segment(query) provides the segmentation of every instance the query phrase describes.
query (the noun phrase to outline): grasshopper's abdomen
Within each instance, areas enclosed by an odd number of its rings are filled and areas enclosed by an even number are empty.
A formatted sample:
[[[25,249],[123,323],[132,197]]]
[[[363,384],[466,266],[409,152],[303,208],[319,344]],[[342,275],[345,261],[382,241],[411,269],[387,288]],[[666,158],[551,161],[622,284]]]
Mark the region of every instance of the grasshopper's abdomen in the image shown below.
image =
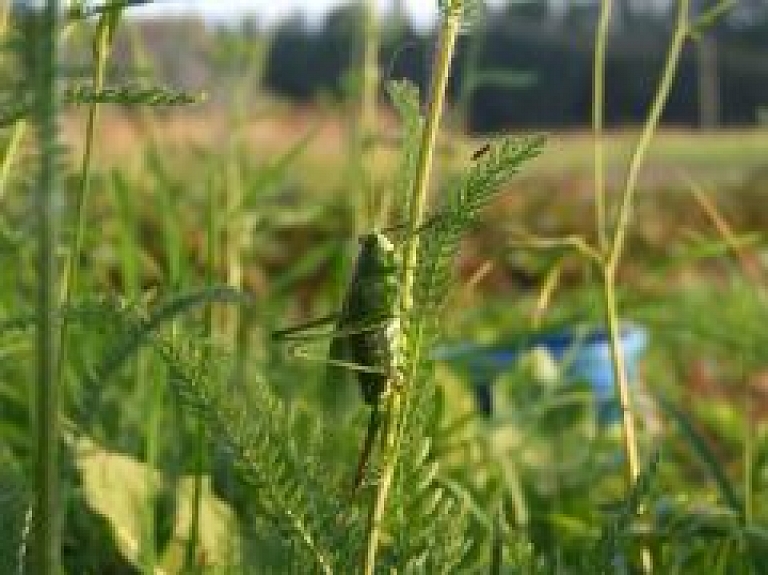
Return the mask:
[[[399,377],[402,361],[400,322],[397,318],[389,318],[381,327],[356,335],[352,347],[355,356],[354,360],[361,365],[379,370],[383,373],[375,373],[367,371],[359,371],[358,376],[364,401],[370,405],[376,404],[384,393],[389,391],[394,383]]]

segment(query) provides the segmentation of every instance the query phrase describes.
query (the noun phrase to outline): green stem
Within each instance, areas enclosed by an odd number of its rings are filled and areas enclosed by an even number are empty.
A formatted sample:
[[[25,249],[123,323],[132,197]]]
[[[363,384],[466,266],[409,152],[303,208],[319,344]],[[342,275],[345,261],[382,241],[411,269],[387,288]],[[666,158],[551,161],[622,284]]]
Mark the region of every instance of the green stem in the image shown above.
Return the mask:
[[[362,0],[362,21],[363,41],[361,67],[362,87],[360,93],[360,108],[357,123],[353,125],[352,136],[353,153],[349,159],[356,164],[351,167],[355,172],[356,177],[360,179],[364,192],[360,196],[362,203],[357,213],[358,219],[357,226],[358,230],[370,228],[370,222],[376,219],[377,204],[372,167],[373,167],[373,149],[372,144],[377,131],[377,105],[379,89],[379,30],[375,0]]]
[[[87,205],[87,201],[90,188],[90,170],[92,162],[94,137],[97,118],[98,105],[93,103],[88,106],[88,112],[85,139],[85,148],[80,168],[78,194],[76,200],[76,233],[73,246],[69,256],[62,284],[61,300],[64,305],[68,304],[71,297],[77,290],[79,271],[79,263],[84,241]],[[99,90],[103,89],[107,62],[110,48],[110,31],[108,26],[100,26],[96,43],[95,55],[97,60],[92,79],[95,88]]]
[[[146,415],[145,458],[147,469],[155,470],[159,459],[160,418],[162,395],[162,386],[150,386]],[[142,573],[149,575],[155,573],[158,558],[156,549],[157,531],[153,499],[143,507],[142,522],[141,557]],[[149,375],[148,356],[142,348],[137,354],[135,360],[135,382],[137,388],[141,388]],[[157,486],[151,477],[147,477],[147,485],[148,493],[155,493]]]
[[[6,34],[8,27],[10,19],[11,5],[12,4],[9,0],[5,0],[0,6],[0,38],[6,41]]]
[[[445,18],[436,55],[429,97],[429,108],[423,132],[412,195],[409,204],[408,232],[406,237],[403,262],[404,264],[402,281],[403,291],[402,305],[403,311],[408,312],[412,305],[412,292],[418,249],[418,230],[425,222],[426,205],[429,180],[436,141],[445,98],[445,91],[450,71],[450,67],[456,41],[461,25],[461,7],[449,13]],[[453,2],[461,6],[463,2]]]
[[[57,128],[56,124],[57,106],[55,96],[58,56],[57,30],[59,6],[57,0],[48,0],[45,8],[39,12],[43,22],[38,37],[27,38],[36,50],[37,74],[37,102],[36,108],[39,132],[40,170],[35,206],[38,232],[37,354],[37,439],[35,533],[36,571],[42,575],[60,575],[58,492],[58,381],[56,365],[57,328],[55,319],[58,315],[55,294],[56,277],[55,252],[57,231],[54,210],[54,196],[57,192],[56,157]]]
[[[610,342],[613,369],[622,417],[622,436],[627,465],[625,469],[627,477],[627,485],[632,486],[639,475],[639,463],[634,415],[631,406],[631,400],[623,352],[621,348],[621,332],[618,308],[615,292],[615,278],[605,275],[603,279],[604,283],[604,299]],[[606,274],[611,273],[605,269]]]
[[[371,0],[363,0],[363,29],[364,41],[362,71],[362,86],[360,120],[361,134],[363,141],[367,141],[376,131],[377,116],[376,112],[379,86],[379,67],[378,63],[379,45],[379,35],[375,2]]]
[[[753,406],[750,401],[748,391],[745,395],[745,412],[747,415],[746,419],[745,432],[743,444],[744,456],[744,520],[746,525],[749,526],[753,523],[754,514],[753,509],[753,479],[755,450],[754,431],[754,423]]]
[[[689,34],[688,12],[690,0],[679,0],[677,19],[673,37],[669,48],[660,82],[642,132],[631,159],[621,201],[617,225],[606,259],[601,263],[605,309],[610,341],[615,387],[619,399],[622,416],[622,436],[626,463],[625,470],[628,488],[634,484],[640,473],[635,421],[621,344],[621,331],[618,306],[616,299],[616,272],[625,244],[640,169],[658,125],[672,85],[685,41]],[[595,103],[596,157],[596,184],[602,199],[598,198],[602,212],[602,226],[605,226],[604,211],[604,188],[602,152],[598,130],[602,124],[602,104]],[[642,560],[645,574],[652,572],[652,561],[649,549],[642,549]],[[596,95],[603,96],[602,81],[602,71],[595,70]],[[596,66],[602,66],[604,55],[599,53],[605,40],[598,37],[598,47],[596,51]],[[602,18],[607,18],[610,0],[603,0]],[[598,222],[599,231],[604,229]],[[602,29],[600,34],[607,33]]]
[[[689,34],[688,17],[690,0],[680,0],[674,33],[666,59],[662,76],[648,117],[645,123],[640,139],[635,148],[631,159],[620,208],[617,228],[612,243],[608,264],[613,272],[617,266],[624,248],[640,169],[657,128],[673,82],[684,45]]]
[[[461,26],[463,4],[462,0],[455,0],[446,11],[438,45],[429,97],[429,108],[422,137],[420,152],[409,210],[408,233],[406,237],[403,255],[403,275],[401,279],[401,317],[409,318],[413,303],[413,288],[418,251],[418,241],[416,231],[424,224],[429,180],[436,141],[445,100],[445,93],[456,42]],[[384,464],[369,518],[364,566],[364,574],[370,575],[374,573],[384,513],[397,465],[398,449],[403,426],[399,425],[404,403],[403,393],[397,392],[391,394],[385,407],[384,440],[382,452]]]
[[[15,122],[12,133],[4,154],[0,168],[0,201],[4,197],[12,163],[18,151],[26,129],[26,121],[22,119]],[[5,42],[9,41],[8,32],[11,8],[11,2],[6,0],[0,6],[0,41]]]
[[[597,233],[599,251],[603,254],[607,243],[606,212],[604,158],[603,131],[604,121],[604,91],[605,69],[605,56],[608,32],[612,8],[612,0],[602,0],[596,39],[593,68],[593,88],[592,125],[594,140],[594,175]]]
[[[0,199],[4,198],[13,161],[17,154],[21,146],[21,142],[25,133],[27,125],[26,121],[23,119],[16,122],[15,121],[11,137],[5,151],[0,169]]]
[[[677,22],[672,42],[668,54],[660,84],[642,134],[633,154],[624,190],[619,216],[619,222],[611,246],[610,255],[603,265],[603,281],[605,305],[611,345],[615,383],[622,408],[622,433],[626,458],[626,470],[629,484],[633,484],[639,473],[634,416],[631,409],[631,403],[620,340],[619,313],[615,296],[616,280],[616,270],[624,247],[639,170],[657,126],[675,74],[676,68],[688,31],[688,12],[689,0],[680,0]]]
[[[205,463],[205,424],[201,418],[196,422],[195,449],[195,468],[196,472],[193,485],[192,515],[185,553],[185,566],[191,572],[196,572],[198,568],[196,558],[196,551],[199,540],[199,527],[202,492],[203,467]],[[213,178],[208,182],[208,191],[206,216],[206,269],[205,278],[207,287],[212,287],[216,281],[215,272],[219,256],[219,212],[220,208],[217,195],[219,189]],[[205,306],[204,315],[204,335],[210,342],[215,330],[214,306],[210,303]]]

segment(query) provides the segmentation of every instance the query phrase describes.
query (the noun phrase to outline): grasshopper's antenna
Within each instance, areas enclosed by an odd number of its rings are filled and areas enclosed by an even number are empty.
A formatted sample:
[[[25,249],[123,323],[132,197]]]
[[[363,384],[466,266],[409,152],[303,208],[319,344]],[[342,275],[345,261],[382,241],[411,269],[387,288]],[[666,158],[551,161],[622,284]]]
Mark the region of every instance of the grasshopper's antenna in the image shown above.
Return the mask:
[[[419,227],[414,232],[418,234],[426,231],[433,226],[438,223],[442,216],[442,215],[439,211],[429,218]],[[384,233],[401,232],[407,230],[407,223],[401,222],[383,229],[382,232]]]

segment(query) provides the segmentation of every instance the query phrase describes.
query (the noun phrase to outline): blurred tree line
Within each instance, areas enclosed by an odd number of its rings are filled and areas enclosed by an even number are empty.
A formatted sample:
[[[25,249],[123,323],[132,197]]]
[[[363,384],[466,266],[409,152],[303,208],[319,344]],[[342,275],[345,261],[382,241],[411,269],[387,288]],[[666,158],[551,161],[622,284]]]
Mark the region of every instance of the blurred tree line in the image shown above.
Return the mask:
[[[526,1],[486,10],[470,35],[465,36],[457,60],[451,96],[462,105],[467,127],[475,132],[522,127],[578,127],[588,124],[591,104],[591,74],[594,33],[599,6],[597,2]],[[707,127],[749,125],[763,119],[768,109],[768,0],[740,0],[722,21],[699,42],[688,44],[663,120],[668,124]],[[340,97],[354,84],[354,71],[361,45],[359,4],[350,4],[333,10],[321,27],[308,27],[299,17],[282,23],[272,33],[265,69],[264,84],[280,95],[304,101],[325,93]],[[639,123],[644,117],[659,74],[674,20],[675,3],[616,0],[606,67],[607,85],[606,122],[615,126]],[[425,87],[433,39],[429,33],[416,30],[397,12],[382,25],[381,69],[385,77],[407,77]],[[703,0],[694,3],[695,12],[713,4]],[[477,81],[467,90],[469,77],[488,81]]]
[[[322,23],[310,25],[298,16],[265,29],[253,18],[212,28],[196,20],[139,21],[116,41],[110,77],[155,78],[179,88],[207,90],[213,104],[226,101],[243,82],[294,101],[344,101],[360,87],[359,71],[363,42],[361,1],[351,1],[329,13]],[[576,128],[588,125],[590,118],[594,31],[598,16],[599,0],[508,0],[480,12],[469,33],[462,37],[450,86],[454,115],[468,130],[479,132],[535,128]],[[699,41],[688,44],[663,118],[668,125],[710,128],[768,123],[768,0],[736,0],[727,15]],[[644,118],[660,72],[671,31],[676,4],[675,0],[615,0],[606,69],[606,123],[616,127],[638,123]],[[383,79],[407,77],[423,88],[427,85],[434,38],[431,32],[414,28],[402,11],[402,0],[381,24],[380,66]],[[73,67],[86,69],[91,47],[85,45],[71,49],[69,60]],[[717,0],[692,0],[695,14],[711,6]]]

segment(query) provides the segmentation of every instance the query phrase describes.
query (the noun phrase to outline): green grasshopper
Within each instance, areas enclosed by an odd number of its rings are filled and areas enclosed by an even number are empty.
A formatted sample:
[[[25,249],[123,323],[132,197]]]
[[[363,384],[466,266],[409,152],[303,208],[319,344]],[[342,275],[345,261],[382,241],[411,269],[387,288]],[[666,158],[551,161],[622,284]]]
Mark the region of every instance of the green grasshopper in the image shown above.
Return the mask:
[[[383,421],[382,400],[401,386],[404,357],[404,339],[401,322],[398,314],[399,298],[398,255],[393,244],[380,232],[372,232],[361,237],[359,254],[338,317],[329,352],[329,384],[339,377],[338,367],[355,370],[365,404],[371,406],[371,413],[354,480],[355,490],[362,484],[366,466]],[[277,332],[285,334],[296,329]],[[317,321],[307,325],[318,325]]]

